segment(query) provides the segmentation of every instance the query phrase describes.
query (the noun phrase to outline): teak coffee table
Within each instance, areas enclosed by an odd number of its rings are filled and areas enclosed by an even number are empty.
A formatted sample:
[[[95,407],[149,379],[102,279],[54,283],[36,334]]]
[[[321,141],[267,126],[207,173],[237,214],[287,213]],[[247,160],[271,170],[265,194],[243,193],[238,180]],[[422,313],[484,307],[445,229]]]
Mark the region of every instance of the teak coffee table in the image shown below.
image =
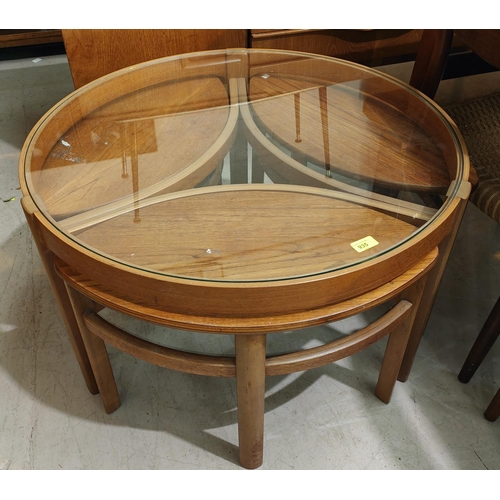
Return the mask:
[[[426,97],[392,77],[346,61],[295,52],[237,49],[174,56],[136,65],[101,78],[67,96],[41,119],[25,142],[20,161],[23,207],[56,297],[87,386],[93,394],[100,393],[106,412],[114,412],[121,404],[106,350],[106,342],[141,359],[172,369],[208,376],[236,377],[237,390],[240,464],[248,469],[258,467],[263,461],[265,377],[310,369],[346,357],[389,335],[376,391],[382,401],[389,402],[396,380],[407,378],[470,192],[468,157],[460,134],[445,113]],[[112,325],[101,316],[104,306],[152,323],[188,330],[235,335],[235,357],[203,355],[156,345]],[[343,319],[383,304],[390,306],[375,322],[351,335],[314,348],[266,357],[266,335]]]

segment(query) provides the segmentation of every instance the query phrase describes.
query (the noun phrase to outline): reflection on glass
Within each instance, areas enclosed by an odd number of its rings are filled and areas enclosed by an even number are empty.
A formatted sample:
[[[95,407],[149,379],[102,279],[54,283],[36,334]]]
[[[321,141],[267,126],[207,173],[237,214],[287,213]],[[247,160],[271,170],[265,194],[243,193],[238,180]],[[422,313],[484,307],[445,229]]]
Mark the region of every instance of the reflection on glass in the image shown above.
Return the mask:
[[[439,213],[445,203],[451,181],[462,175],[452,131],[431,105],[393,80],[354,64],[314,56],[259,52],[229,51],[229,55],[185,56],[143,64],[76,93],[47,118],[47,125],[32,143],[31,165],[27,165],[27,183],[37,205],[60,229],[81,245],[124,264],[174,276],[213,280],[247,281],[291,278],[327,272],[364,261],[389,250],[412,237]],[[362,252],[353,251],[352,243],[369,237],[378,243]]]

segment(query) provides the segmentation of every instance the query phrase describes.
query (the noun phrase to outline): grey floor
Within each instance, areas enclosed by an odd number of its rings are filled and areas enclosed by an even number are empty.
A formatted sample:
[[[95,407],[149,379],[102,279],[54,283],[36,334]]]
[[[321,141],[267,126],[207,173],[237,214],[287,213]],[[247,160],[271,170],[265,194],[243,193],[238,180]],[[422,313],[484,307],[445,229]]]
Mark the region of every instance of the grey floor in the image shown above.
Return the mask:
[[[25,136],[45,111],[73,89],[67,62],[63,55],[40,58],[0,62],[0,290],[0,469],[19,469],[238,469],[235,381],[186,375],[149,365],[110,348],[110,354],[123,404],[113,415],[105,414],[98,396],[89,395],[78,368],[20,206],[17,164]],[[456,376],[478,332],[500,292],[500,227],[470,204],[464,220],[410,378],[405,384],[398,383],[389,406],[380,402],[373,393],[383,349],[383,343],[333,365],[290,376],[269,378],[266,390],[264,469],[340,469],[363,470],[396,469],[500,469],[500,422],[488,423],[482,413],[500,385],[500,342],[493,349],[470,383],[461,385]],[[446,103],[500,89],[500,79],[495,75],[443,82],[436,100]],[[206,351],[231,349],[230,340],[171,331],[147,331],[143,326],[124,321],[128,327]],[[288,333],[287,341],[308,345],[357,326],[355,321],[341,325],[329,325],[296,334]],[[411,67],[404,65],[384,69],[406,80]]]

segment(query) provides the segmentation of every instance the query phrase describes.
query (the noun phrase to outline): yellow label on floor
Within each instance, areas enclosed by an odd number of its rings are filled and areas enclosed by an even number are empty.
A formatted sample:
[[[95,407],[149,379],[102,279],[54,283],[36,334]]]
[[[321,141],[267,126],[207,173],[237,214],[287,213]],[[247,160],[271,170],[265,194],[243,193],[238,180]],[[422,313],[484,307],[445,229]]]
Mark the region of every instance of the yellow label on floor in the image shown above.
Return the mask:
[[[380,243],[373,238],[374,237],[368,236],[349,244],[356,250],[356,251],[360,253],[373,247],[379,244]]]

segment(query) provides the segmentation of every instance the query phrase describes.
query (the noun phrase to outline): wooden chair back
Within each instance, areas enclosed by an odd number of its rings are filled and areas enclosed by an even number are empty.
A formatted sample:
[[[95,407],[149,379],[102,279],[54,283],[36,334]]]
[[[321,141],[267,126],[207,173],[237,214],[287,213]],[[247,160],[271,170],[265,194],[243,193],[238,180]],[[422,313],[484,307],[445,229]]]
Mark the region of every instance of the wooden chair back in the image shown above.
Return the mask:
[[[484,29],[479,30],[475,29],[459,30],[454,30],[455,33],[465,44],[469,48],[480,57],[493,66],[500,69],[500,30]]]
[[[459,39],[458,45],[469,49],[489,64],[500,69],[500,34],[500,30],[449,30],[428,29],[423,32],[409,84],[433,99],[444,72],[454,37]]]

